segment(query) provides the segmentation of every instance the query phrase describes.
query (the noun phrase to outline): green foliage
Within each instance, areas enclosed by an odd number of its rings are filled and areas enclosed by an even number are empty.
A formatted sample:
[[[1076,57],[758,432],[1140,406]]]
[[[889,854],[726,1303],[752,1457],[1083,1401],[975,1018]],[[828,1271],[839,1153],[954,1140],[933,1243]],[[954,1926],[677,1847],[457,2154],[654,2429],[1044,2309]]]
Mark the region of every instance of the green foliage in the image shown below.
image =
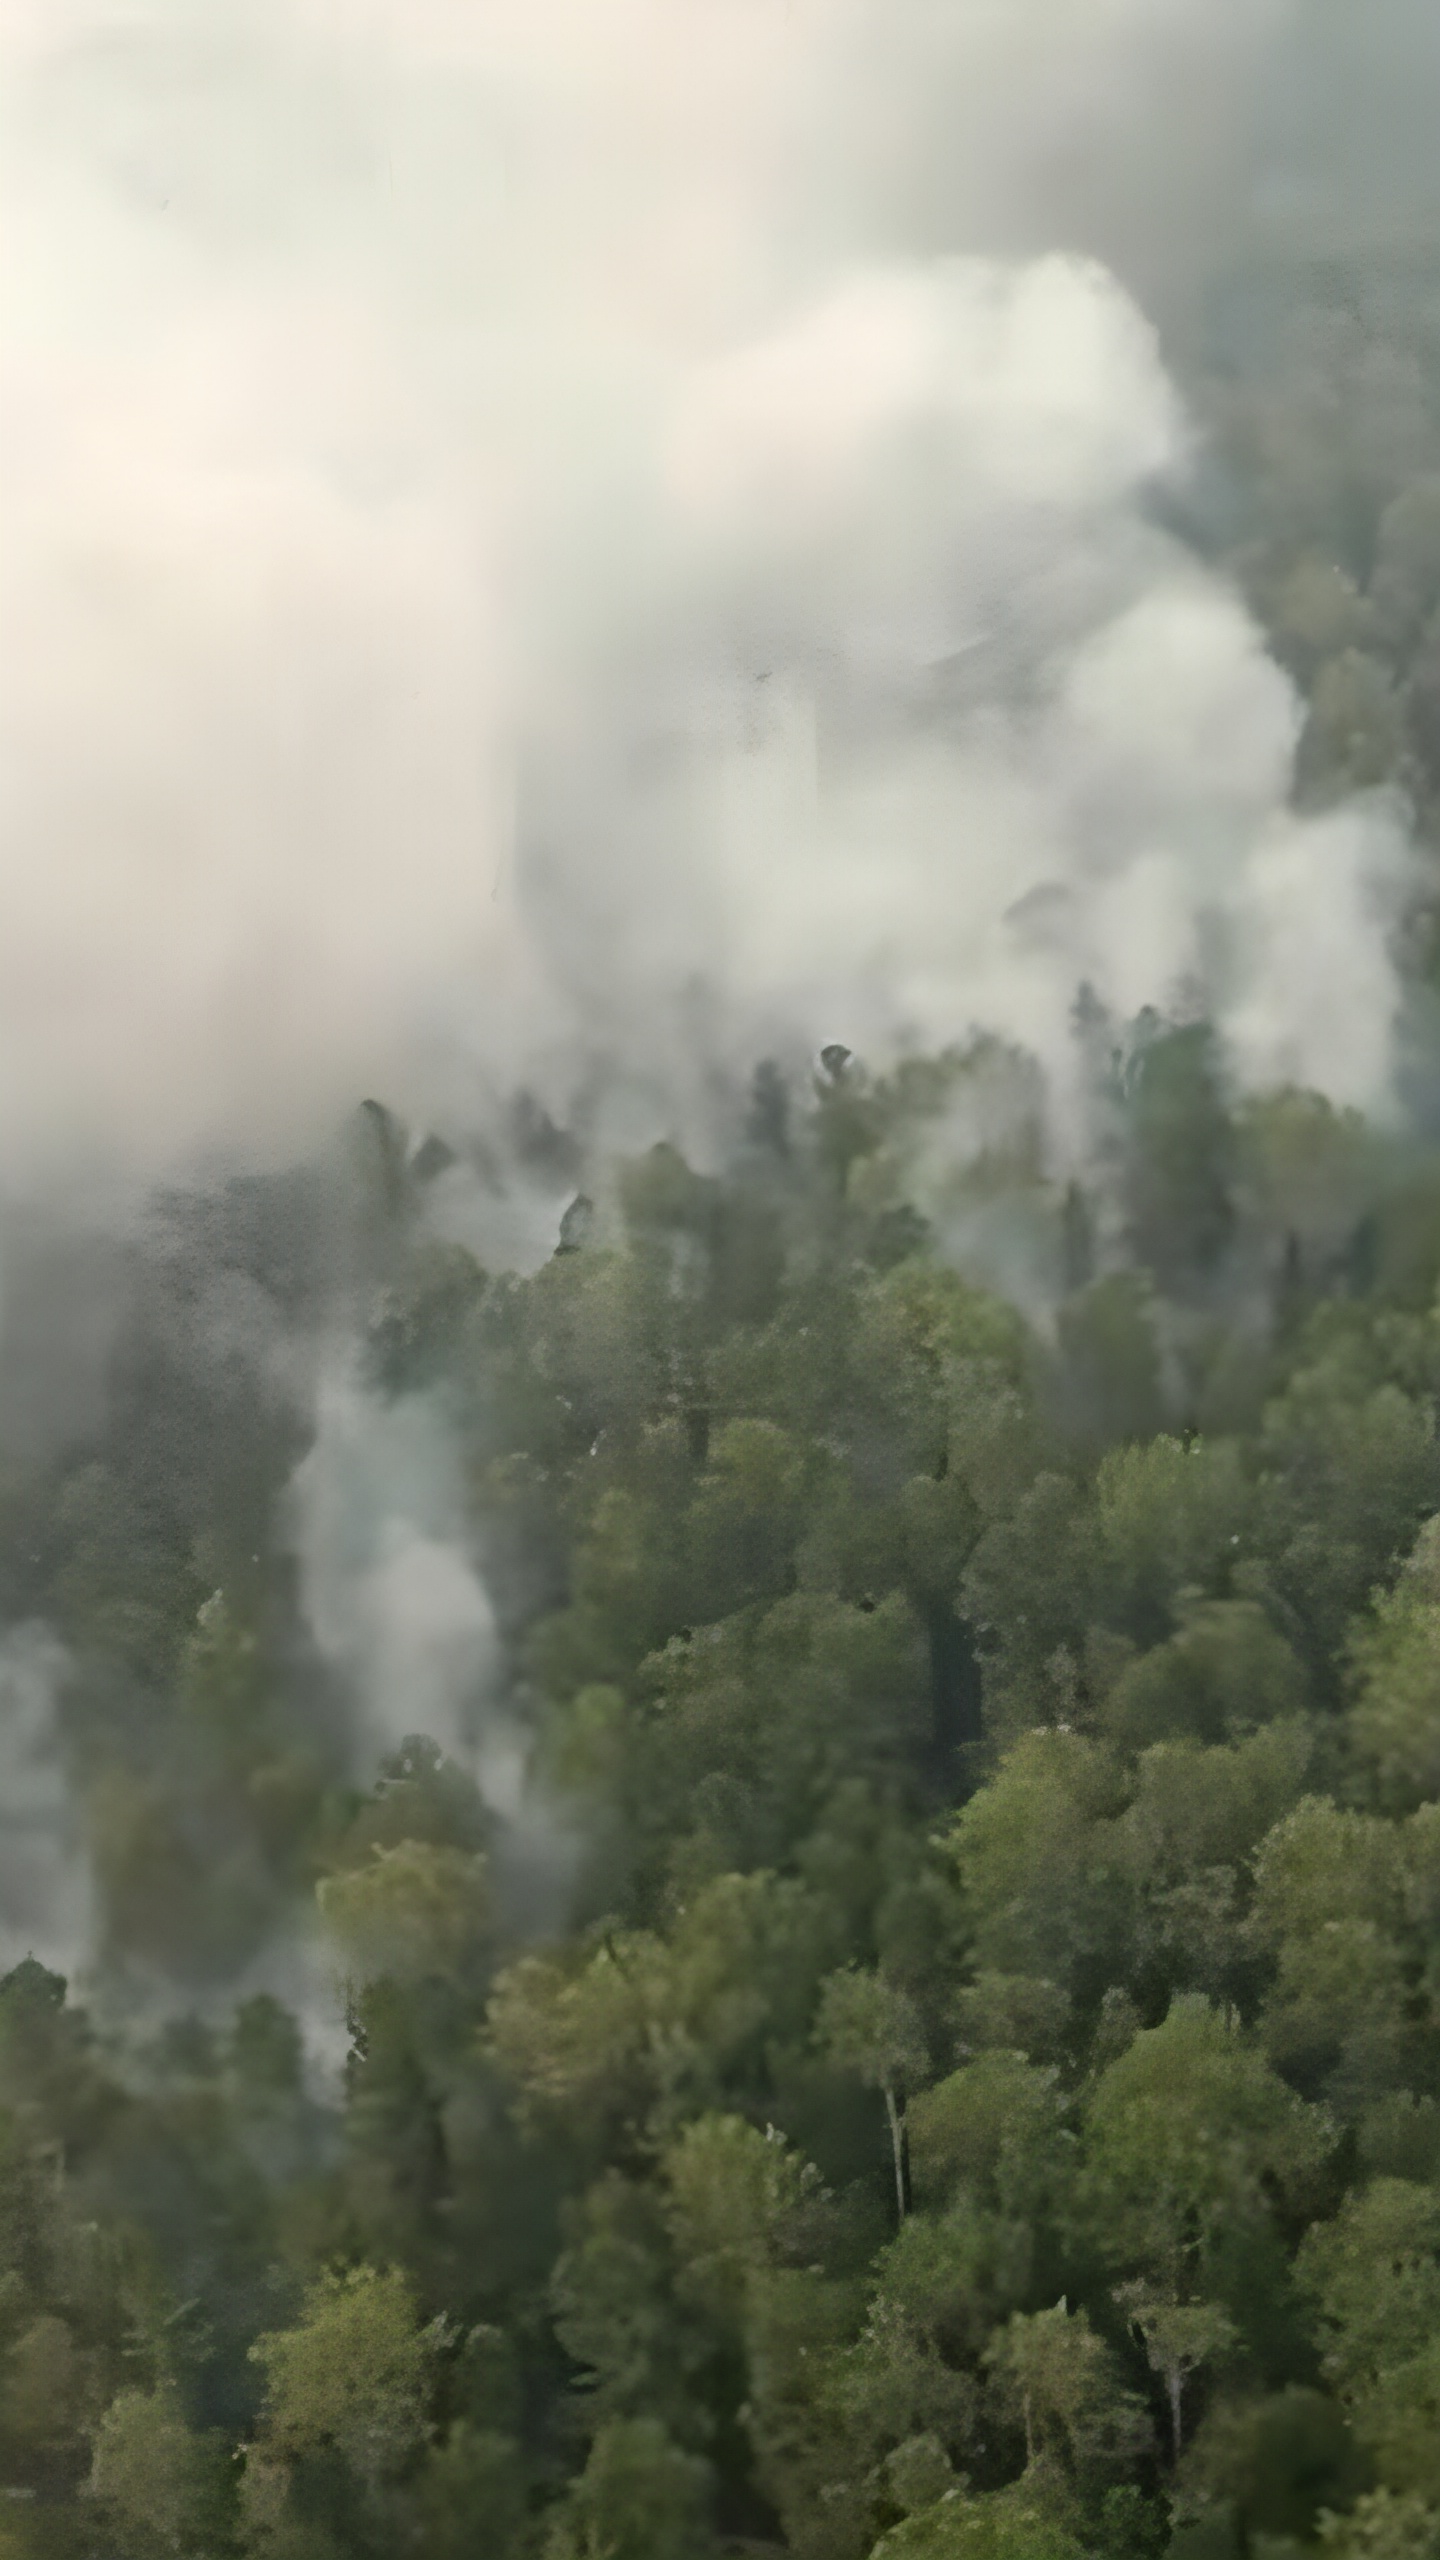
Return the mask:
[[[578,2370],[584,2423],[589,2429],[642,2413],[660,2414],[683,2429],[687,2415],[687,2365],[695,2361],[692,2332],[673,2297],[664,2226],[657,2199],[650,2189],[613,2171],[601,2178],[569,2213],[570,2236],[552,2271],[549,2292],[556,2337]]]
[[[942,2214],[916,2213],[906,2220],[895,2240],[876,2258],[877,2304],[899,2316],[908,2334],[926,2341],[948,2361],[975,2359],[995,2325],[1031,2294],[1036,2237],[1027,2221],[961,2195]]]
[[[1178,2300],[1175,2295],[1141,2280],[1117,2287],[1114,2296],[1142,2336],[1151,2367],[1164,2383],[1170,2410],[1173,2455],[1178,2463],[1182,2448],[1184,2387],[1188,2379],[1222,2357],[1237,2343],[1237,2330],[1227,2313],[1211,2302]]]
[[[681,2296],[700,2301],[713,2318],[734,2323],[743,2318],[752,2276],[791,2255],[814,2222],[820,2182],[814,2170],[770,2127],[763,2132],[740,2117],[712,2114],[693,2119],[666,2152],[664,2170],[667,2192],[666,2218]]]
[[[1217,1042],[1209,1024],[1199,1023],[1160,1032],[1139,1044],[1127,1080],[1127,1155],[1125,1193],[1138,1260],[1169,1284],[1194,1284],[1223,1254],[1235,1223],[1231,1191],[1234,1176],[1235,1134],[1225,1101]]]
[[[519,2545],[526,2518],[525,2476],[522,2456],[514,2438],[460,2418],[429,2453],[416,2481],[416,2498],[425,2560],[472,2560],[478,2519],[483,2519],[487,2553],[495,2560],[507,2560]]]
[[[611,2423],[598,2434],[585,2467],[553,2526],[546,2546],[547,2560],[697,2560],[714,2545],[708,2528],[709,2478],[706,2463],[677,2449],[655,2418],[638,2418]]]
[[[1325,2552],[1339,2560],[1405,2560],[1432,2560],[1440,2545],[1440,2510],[1412,2496],[1399,2496],[1384,2488],[1361,2496],[1347,2514],[1322,2513],[1318,2537]]]
[[[490,1904],[483,1858],[421,1840],[404,1839],[390,1849],[375,1843],[370,1864],[345,1870],[320,1882],[318,1896],[322,1920],[347,1970],[362,1982],[383,1973],[406,1983],[434,1974],[455,1976],[473,1968],[490,1932]]]
[[[1378,1595],[1372,1624],[1364,1628],[1355,1648],[1360,1687],[1349,1719],[1356,1759],[1372,1774],[1377,1796],[1389,1811],[1407,1809],[1440,1797],[1440,1522],[1428,1521],[1393,1591]]]
[[[951,2494],[889,2531],[875,2547],[875,2560],[1078,2560],[1084,2546],[1042,2502],[1016,2490],[976,2497]]]
[[[1081,1012],[1088,1161],[1050,1179],[1039,1078],[985,1044],[875,1080],[834,1051],[808,1104],[772,1069],[732,1158],[698,1173],[671,1144],[612,1168],[528,1109],[509,1138],[588,1190],[541,1269],[497,1277],[427,1233],[425,1150],[371,1114],[362,1199],[344,1191],[345,1310],[370,1291],[363,1393],[448,1439],[463,1539],[496,1612],[492,1709],[528,1773],[519,1808],[498,1741],[474,1771],[416,1734],[356,1782],[338,1673],[317,1661],[294,1568],[291,1479],[307,1428],[184,1348],[184,1288],[156,1277],[137,1389],[57,1472],[6,1475],[4,1567],[52,1680],[54,1737],[89,1838],[98,1923],[93,2013],[33,1959],[0,1982],[0,2460],[36,2552],[265,2560],[691,2560],[765,2547],[807,2560],[1298,2560],[1432,2560],[1440,2494],[1440,1762],[1436,1755],[1440,1186],[1430,1152],[1293,1091],[1234,1103],[1209,1032]],[[1280,577],[1294,663],[1314,664],[1318,757],[1341,657],[1438,610],[1420,500],[1385,533],[1383,572],[1292,561]],[[350,2041],[338,2087],[273,1989],[313,1931]],[[340,1301],[244,1229],[253,1286],[321,1331]]]
[[[1098,2232],[1111,2259],[1169,2279],[1190,2263],[1203,2265],[1233,2229],[1262,2222],[1278,2209],[1300,2215],[1318,2198],[1334,2135],[1327,2118],[1295,2096],[1235,2022],[1198,1997],[1177,1997],[1162,2025],[1141,2033],[1099,2076],[1089,2101],[1086,2145],[1088,2190]]]
[[[1307,2540],[1324,2510],[1345,2508],[1368,2483],[1367,2469],[1334,2402],[1316,2390],[1292,2384],[1279,2392],[1219,2401],[1207,2415],[1185,2460],[1184,2487],[1188,2499],[1227,2504],[1250,2533]]]
[[[224,2444],[205,2444],[187,2424],[171,2392],[120,2391],[96,2428],[89,2488],[127,2554],[145,2560],[145,2555],[172,2552],[204,2553],[226,2534],[229,2484]]]
[[[402,2273],[365,2266],[323,2276],[308,2290],[297,2325],[258,2337],[251,2354],[266,2376],[263,2444],[291,2462],[333,2449],[372,2487],[405,2463],[423,2437],[430,2347],[420,2328],[412,2292]]]
[[[992,1779],[961,1811],[949,1836],[977,1964],[996,1972],[1036,1976],[1085,1995],[1110,1978],[1121,1956],[1128,1919],[1128,1895],[1124,1877],[1097,1850],[1124,1801],[1123,1783],[1111,1756],[1090,1737],[1059,1727],[1028,1734],[1008,1752]]]
[[[1333,2223],[1314,2225],[1301,2246],[1298,2270],[1320,2305],[1325,2371],[1351,2410],[1358,2438],[1369,2449],[1384,2487],[1440,2503],[1440,2442],[1435,2423],[1440,2408],[1440,2190],[1397,2179],[1381,2178],[1347,2198]]]
[[[913,2003],[879,1973],[848,1969],[831,1976],[822,1987],[817,2035],[838,2070],[853,2074],[869,2087],[881,2090],[918,2082],[927,2075],[928,2057],[921,2023]]]
[[[1134,1751],[1177,1737],[1217,1743],[1249,1728],[1295,1717],[1305,1704],[1305,1678],[1292,1650],[1253,1601],[1199,1599],[1181,1603],[1181,1624],[1176,1634],[1126,1665],[1103,1702],[1099,1719],[1120,1747]]]
[[[1125,2385],[1111,2351],[1093,2329],[1085,2313],[1061,2303],[1041,2313],[1013,2313],[988,2350],[985,2359],[999,2412],[1023,2432],[1027,2474],[1042,2478],[1052,2469],[1081,2493],[1093,2492],[1104,2480],[1132,2469],[1150,2441],[1149,2420],[1141,2402]]]
[[[1057,2205],[1073,2172],[1075,2146],[1066,2099],[1054,2070],[1035,2066],[1018,2053],[1002,2049],[982,2054],[915,2099],[907,2115],[911,2161],[919,2199],[948,2200],[957,2190],[1026,2226]]]

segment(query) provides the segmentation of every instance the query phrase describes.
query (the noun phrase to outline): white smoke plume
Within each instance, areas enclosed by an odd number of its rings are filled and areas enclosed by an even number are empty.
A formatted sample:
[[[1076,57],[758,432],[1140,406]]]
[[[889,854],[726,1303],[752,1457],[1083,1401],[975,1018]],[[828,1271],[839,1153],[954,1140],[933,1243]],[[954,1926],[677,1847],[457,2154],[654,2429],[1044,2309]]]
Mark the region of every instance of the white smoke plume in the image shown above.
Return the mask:
[[[501,1826],[495,1846],[500,1885],[513,1917],[554,1916],[573,1875],[576,1846],[561,1810],[531,1783],[529,1738],[507,1710],[495,1614],[474,1558],[454,1437],[439,1409],[421,1395],[383,1403],[367,1393],[351,1365],[336,1363],[319,1386],[314,1441],[295,1473],[289,1492],[290,1527],[299,1563],[301,1605],[317,1648],[341,1682],[348,1707],[346,1738],[353,1777],[369,1784],[384,1757],[412,1735],[425,1735],[470,1774]]]
[[[439,1416],[418,1397],[384,1405],[367,1396],[349,1371],[339,1368],[320,1386],[314,1442],[295,1473],[290,1500],[305,1615],[320,1653],[340,1674],[357,1709],[352,1734],[357,1770],[369,1778],[378,1759],[410,1735],[423,1734],[472,1764],[482,1742],[498,1658],[493,1612],[464,1544],[463,1503],[453,1440]]]
[[[1398,822],[1375,808],[1303,826],[1285,808],[1297,707],[1235,601],[1152,526],[1152,483],[1185,469],[1186,433],[1143,305],[1163,314],[1203,260],[1345,198],[1320,171],[1344,14],[1281,0],[340,0],[7,0],[5,416],[10,528],[2,649],[7,799],[0,853],[0,1169],[166,1168],[209,1151],[284,1156],[367,1089],[419,1106],[463,1099],[467,1076],[605,1041],[668,1075],[696,1018],[735,1055],[780,1022],[792,1036],[936,1040],[985,1021],[1054,1057],[1081,976],[1122,1009],[1200,982],[1254,1076],[1300,1075],[1350,1100],[1384,1099],[1396,998],[1387,940],[1406,874]]]

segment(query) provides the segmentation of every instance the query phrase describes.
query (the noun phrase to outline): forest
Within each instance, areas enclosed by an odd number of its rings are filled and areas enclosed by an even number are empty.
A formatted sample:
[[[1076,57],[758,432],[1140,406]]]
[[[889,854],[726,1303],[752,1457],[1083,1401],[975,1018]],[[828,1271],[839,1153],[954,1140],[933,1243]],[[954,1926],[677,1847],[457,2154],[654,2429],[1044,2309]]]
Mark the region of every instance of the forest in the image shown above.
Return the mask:
[[[1440,1198],[1435,905],[1410,920],[1405,1113],[1380,1126],[1303,1091],[1240,1092],[1210,1023],[1181,1004],[1122,1023],[1078,991],[1067,1167],[1035,1063],[986,1037],[880,1067],[833,1041],[807,1069],[761,1059],[722,1100],[717,1171],[667,1141],[607,1154],[522,1092],[482,1158],[549,1201],[555,1248],[528,1273],[487,1267],[431,1214],[458,1147],[367,1102],[322,1162],[160,1198],[115,1254],[101,1409],[9,1441],[0,1468],[5,1695],[51,1698],[89,1930],[69,1965],[22,1953],[0,1986],[0,2553],[13,2560],[721,2560],[1440,2560]],[[1381,786],[1405,794],[1432,874],[1440,793],[1440,322],[1411,277],[1288,280],[1289,328],[1218,327],[1186,381],[1210,454],[1186,533],[1238,578],[1307,707],[1294,784],[1302,806]],[[491,1648],[463,1732],[392,1731],[375,1771],[357,1765],[341,1656],[317,1642],[295,1531],[319,1358],[340,1343],[353,1410],[444,1443]]]

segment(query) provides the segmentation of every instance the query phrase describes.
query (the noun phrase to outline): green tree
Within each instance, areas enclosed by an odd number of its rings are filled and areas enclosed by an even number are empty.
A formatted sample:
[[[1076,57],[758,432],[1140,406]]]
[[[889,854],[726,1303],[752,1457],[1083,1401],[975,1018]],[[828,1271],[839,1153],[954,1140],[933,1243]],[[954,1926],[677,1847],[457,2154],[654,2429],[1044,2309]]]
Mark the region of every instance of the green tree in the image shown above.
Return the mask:
[[[492,1930],[492,1912],[484,1857],[422,1840],[406,1839],[391,1847],[374,1844],[369,1862],[323,1878],[316,1891],[322,1919],[328,1934],[352,1978],[361,1982],[387,1977],[410,1985],[431,1974],[463,1979],[478,1967]]]
[[[1100,2074],[1089,2100],[1085,2129],[1085,2185],[1097,2239],[1110,2263],[1139,2269],[1162,2285],[1201,2270],[1232,2230],[1266,2223],[1277,2205],[1300,2214],[1314,2199],[1335,2138],[1327,2117],[1292,2093],[1237,2025],[1200,1998],[1188,1994],[1173,2001],[1164,2024],[1136,2035],[1126,2050]]]
[[[403,2466],[424,2441],[433,2349],[420,2324],[412,2290],[402,2273],[362,2266],[321,2276],[308,2290],[296,2325],[260,2336],[251,2352],[265,2375],[266,2395],[260,2442],[265,2452],[290,2462],[333,2449],[365,2485],[373,2489]]]
[[[1427,1521],[1393,1592],[1376,1596],[1373,1624],[1361,1632],[1354,1650],[1360,1688],[1350,1715],[1350,1730],[1358,1760],[1372,1775],[1381,1802],[1391,1811],[1405,1811],[1440,1794],[1440,1520]]]
[[[993,1777],[961,1810],[948,1834],[975,1962],[980,1969],[1058,1982],[1078,1998],[1093,1997],[1124,1966],[1130,1927],[1130,1897],[1121,1863],[1106,1852],[1112,1824],[1124,1804],[1124,1780],[1109,1753],[1089,1737],[1063,1728],[1030,1732],[1008,1750]]]
[[[714,2545],[709,2523],[710,2477],[706,2462],[680,2450],[653,2416],[611,2422],[597,2435],[586,2466],[558,2514],[547,2544],[547,2560],[699,2560]]]
[[[1027,2473],[1041,2474],[1054,2464],[1083,2493],[1131,2467],[1149,2443],[1150,2427],[1142,2402],[1124,2384],[1112,2352],[1092,2328],[1085,2313],[1062,2303],[1037,2314],[1013,2313],[985,2356],[1001,2413],[1018,2422],[1023,2432]]]
[[[1127,1665],[1103,1702],[1100,1721],[1119,1744],[1133,1751],[1172,1738],[1215,1744],[1257,1727],[1297,1716],[1305,1705],[1305,1679],[1294,1653],[1256,1604],[1244,1600],[1181,1600],[1181,1624],[1176,1634]]]
[[[922,2022],[912,2000],[878,1972],[851,1968],[832,1975],[823,1986],[817,2032],[819,2044],[837,2070],[852,2075],[883,2096],[889,2133],[898,2220],[903,2223],[907,2210],[903,2120],[906,2093],[929,2075],[929,2055]]]
[[[225,2445],[204,2441],[188,2425],[172,2391],[162,2387],[156,2391],[122,2390],[110,2404],[95,2433],[88,2491],[105,2512],[107,2523],[137,2560],[163,2552],[207,2554],[227,2538],[230,2485]]]
[[[1020,2489],[979,2496],[949,2495],[889,2530],[875,2546],[873,2560],[1077,2560],[1085,2546],[1046,2505]]]
[[[742,2321],[750,2279],[756,2271],[783,2260],[815,2222],[822,2195],[818,2173],[770,2127],[763,2131],[739,2117],[710,2113],[688,2124],[665,2153],[666,2221],[676,2260],[678,2285],[713,2314],[734,2325]]]
[[[1165,2387],[1170,2418],[1173,2459],[1178,2463],[1183,2447],[1183,2404],[1185,2381],[1234,2347],[1238,2335],[1234,2322],[1217,2304],[1202,2302],[1183,2302],[1139,2280],[1116,2288],[1115,2297],[1143,2338],[1149,2363]]]
[[[1312,2226],[1300,2248],[1299,2275],[1319,2303],[1325,2369],[1353,2415],[1357,2434],[1373,2453],[1384,2487],[1440,2503],[1440,2222],[1440,2191],[1403,2180],[1382,2178],[1347,2197],[1333,2221]]]
[[[1192,1286],[1216,1265],[1234,1232],[1235,1133],[1227,1105],[1218,1041],[1210,1024],[1198,1023],[1165,1030],[1140,1040],[1133,1053],[1125,1080],[1125,1195],[1137,1257],[1171,1287]]]
[[[911,2168],[918,2200],[950,2200],[958,2190],[976,2202],[1028,2223],[1059,2208],[1074,2177],[1076,2145],[1056,2070],[1033,2065],[1014,2051],[999,2050],[979,2055],[914,2099],[907,2118]]]
[[[523,2461],[515,2439],[499,2431],[476,2426],[464,2417],[453,2422],[443,2439],[430,2449],[414,2485],[420,2528],[420,2547],[426,2560],[472,2560],[478,2523],[483,2522],[487,2560],[506,2560],[518,2547],[526,2519],[526,2487]]]
[[[1254,1935],[1276,1952],[1276,1980],[1262,2011],[1261,2030],[1270,2053],[1303,2085],[1322,2089],[1350,2113],[1360,2098],[1402,2081],[1412,2040],[1403,1934],[1403,1871],[1392,1826],[1381,1820],[1308,1796],[1266,1836],[1255,1855]]]
[[[659,2417],[681,2435],[694,2431],[695,2415],[690,2389],[695,2367],[703,2360],[704,2342],[677,2305],[660,2199],[649,2186],[610,2170],[592,2186],[568,2215],[569,2239],[552,2272],[548,2294],[557,2337],[578,2368],[577,2411],[589,2429],[637,2416]]]
[[[1308,2541],[1323,2510],[1344,2508],[1368,2482],[1368,2466],[1358,2452],[1342,2411],[1323,2391],[1292,2383],[1275,2392],[1253,2392],[1217,2401],[1205,2415],[1185,2455],[1179,2487],[1181,2512],[1229,2510],[1245,2534]]]
[[[1362,2495],[1347,2513],[1322,2512],[1317,2537],[1328,2560],[1435,2560],[1440,2551],[1440,2508],[1413,2496],[1399,2496],[1384,2488]]]
[[[617,1938],[601,1946],[585,1963],[538,1955],[523,1956],[499,1975],[486,2013],[490,2046],[528,2114],[571,2125],[582,2137],[615,2121],[628,2121],[644,2106],[651,2084],[647,2031],[653,1951],[649,1941]]]

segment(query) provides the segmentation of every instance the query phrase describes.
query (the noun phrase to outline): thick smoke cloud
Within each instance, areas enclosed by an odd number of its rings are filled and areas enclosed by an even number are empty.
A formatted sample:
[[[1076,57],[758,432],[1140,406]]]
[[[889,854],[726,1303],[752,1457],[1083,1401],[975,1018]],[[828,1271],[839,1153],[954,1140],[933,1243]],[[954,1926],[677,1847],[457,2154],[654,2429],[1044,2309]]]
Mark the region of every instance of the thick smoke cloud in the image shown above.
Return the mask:
[[[697,375],[674,422],[666,482],[704,566],[687,585],[688,622],[669,629],[669,666],[682,666],[703,592],[716,655],[676,681],[658,657],[603,715],[597,762],[553,760],[578,792],[557,812],[546,924],[592,1019],[651,991],[683,991],[702,951],[711,977],[748,1011],[752,1045],[799,1019],[817,1040],[830,1020],[866,1043],[939,1042],[981,1022],[1012,1032],[1063,1075],[1070,1003],[1082,979],[1122,1014],[1199,989],[1232,1034],[1243,1070],[1260,1079],[1298,1078],[1368,1102],[1384,1090],[1393,995],[1385,942],[1407,863],[1393,819],[1380,807],[1301,825],[1285,809],[1298,706],[1233,596],[1146,522],[1145,485],[1180,460],[1184,432],[1148,332],[1104,270],[1054,258],[1013,268],[974,260],[873,271],[846,282],[794,326]],[[741,663],[716,676],[721,629]]]
[[[1125,1007],[1198,983],[1253,1074],[1311,1076],[1351,1100],[1384,1096],[1394,995],[1385,948],[1405,869],[1394,820],[1362,809],[1303,828],[1284,809],[1296,707],[1236,604],[1153,528],[1152,485],[1185,468],[1186,433],[1147,319],[1193,289],[1199,241],[1216,257],[1319,200],[1344,231],[1344,180],[1320,175],[1343,26],[1276,0],[970,0],[943,8],[846,0],[349,0],[13,0],[6,20],[6,431],[12,497],[3,663],[9,792],[0,862],[0,1167],[158,1167],[208,1149],[283,1155],[366,1089],[459,1108],[470,1076],[608,1043],[671,1083],[698,1020],[723,1052],[765,1035],[943,1039],[981,1018],[1054,1054],[1080,976]],[[1335,1000],[1327,1014],[1298,996],[1301,957]]]

